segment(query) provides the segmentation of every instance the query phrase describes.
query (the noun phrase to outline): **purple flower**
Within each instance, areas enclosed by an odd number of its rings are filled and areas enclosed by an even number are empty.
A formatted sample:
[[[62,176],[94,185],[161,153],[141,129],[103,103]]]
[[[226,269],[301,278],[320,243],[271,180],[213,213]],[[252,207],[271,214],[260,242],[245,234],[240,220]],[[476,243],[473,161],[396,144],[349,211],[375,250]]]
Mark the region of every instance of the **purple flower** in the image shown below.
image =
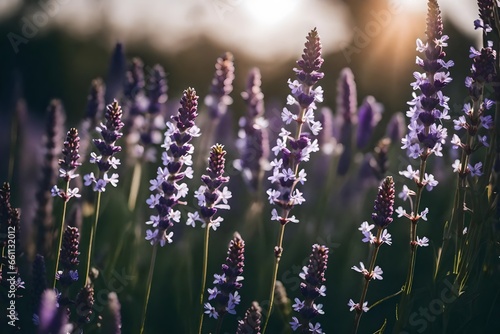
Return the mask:
[[[383,111],[383,106],[375,100],[374,96],[367,96],[364,100],[358,111],[358,123],[356,141],[357,148],[361,149],[365,148],[368,144],[375,126],[377,125],[381,118],[381,115]]]
[[[195,192],[195,196],[200,207],[198,216],[191,215],[187,222],[187,225],[195,225],[196,220],[200,219],[204,223],[202,227],[204,227],[208,223],[215,231],[223,219],[222,217],[213,218],[219,209],[229,209],[228,201],[232,196],[231,192],[225,187],[220,189],[223,185],[229,181],[229,177],[223,176],[225,165],[225,156],[226,152],[223,145],[217,144],[211,147],[211,149],[208,166],[206,170],[206,174],[202,175],[201,179],[204,184]]]
[[[242,172],[243,177],[253,192],[257,190],[262,179],[265,167],[266,167],[269,154],[268,123],[263,116],[264,112],[263,97],[260,86],[261,82],[260,72],[257,68],[253,68],[250,72],[246,91],[241,94],[246,103],[248,112],[247,116],[240,119],[240,125],[239,138],[237,145],[241,154],[241,158],[235,161],[235,167]]]
[[[123,126],[122,117],[122,112],[121,108],[115,99],[114,102],[107,106],[107,110],[105,115],[106,123],[101,123],[96,129],[100,134],[103,139],[93,139],[94,144],[99,152],[99,155],[92,151],[90,162],[97,164],[99,171],[99,178],[96,178],[93,173],[84,175],[85,185],[89,186],[93,184],[93,190],[95,191],[104,192],[107,184],[110,183],[114,186],[116,186],[118,179],[118,174],[113,174],[110,178],[107,173],[112,168],[114,168],[121,163],[114,155],[121,150],[121,146],[116,145],[116,141],[123,136],[121,132],[120,132]]]
[[[356,89],[356,85],[354,80],[354,76],[350,68],[345,68],[341,70],[337,83],[337,114],[342,123],[338,124],[340,128],[338,142],[342,144],[343,150],[338,164],[337,171],[338,175],[343,175],[347,173],[350,164],[352,147],[351,148],[353,126],[356,122],[357,96]]]
[[[79,231],[77,227],[67,226],[63,234],[62,247],[60,251],[60,258],[59,269],[57,279],[64,288],[70,285],[74,282],[78,280],[78,274],[77,270],[79,263],[78,255],[80,255],[79,248],[79,241],[80,235]]]
[[[243,280],[244,254],[244,248],[245,244],[239,233],[235,232],[232,239],[229,244],[226,261],[222,266],[222,275],[214,274],[214,281],[215,287],[211,289],[208,289],[209,297],[208,299],[213,301],[215,306],[213,308],[217,315],[221,316],[226,313],[235,314],[235,306],[239,304],[241,300],[238,290],[242,287],[241,281]]]
[[[452,81],[447,70],[454,62],[444,62],[445,53],[443,50],[447,43],[448,36],[442,34],[443,26],[440,11],[436,1],[429,1],[429,7],[426,32],[427,40],[424,44],[419,38],[417,42],[417,51],[424,53],[424,58],[417,57],[417,63],[426,73],[414,73],[416,81],[411,84],[414,90],[420,90],[420,95],[413,93],[413,99],[408,102],[410,109],[407,114],[410,119],[409,132],[402,140],[402,148],[407,150],[408,156],[415,159],[419,158],[425,159],[432,153],[438,156],[442,155],[441,150],[447,136],[446,129],[439,124],[442,120],[450,119],[448,113],[449,107],[447,103],[449,97],[443,96],[442,89]]]
[[[64,332],[64,328],[68,321],[68,314],[65,308],[59,307],[58,305],[56,292],[51,289],[46,289],[42,295],[40,304],[40,308],[38,311],[38,316],[36,317],[38,321],[38,333],[44,334],[53,333],[59,333]]]
[[[234,71],[233,54],[227,52],[217,58],[215,69],[216,69],[210,88],[210,93],[206,97],[204,102],[207,105],[209,114],[212,119],[218,119],[225,114],[229,105],[232,104],[232,100],[229,95],[233,89],[232,83],[234,79]]]
[[[173,232],[168,230],[179,222],[181,217],[180,211],[173,209],[179,204],[183,204],[182,199],[187,195],[188,189],[187,185],[179,182],[186,177],[192,178],[192,154],[194,150],[194,146],[190,143],[193,138],[200,135],[199,128],[194,124],[197,116],[198,97],[194,89],[189,88],[184,91],[180,104],[182,104],[176,115],[172,117],[173,122],[167,122],[167,129],[162,147],[166,150],[162,155],[162,159],[164,167],[158,167],[156,178],[150,181],[152,194],[146,202],[149,207],[157,210],[158,215],[154,216],[154,220],[145,223],[151,225],[155,229],[146,231],[146,238],[152,245],[159,242],[162,247],[167,243],[172,243]]]
[[[157,64],[153,67],[151,75],[150,74],[148,85],[146,86],[149,100],[148,112],[153,115],[160,113],[162,110],[163,105],[164,105],[168,98],[167,93],[168,85],[167,87],[166,75],[164,70],[162,66]]]
[[[81,289],[76,298],[75,302],[75,306],[77,318],[77,323],[81,325],[87,324],[91,319],[93,313],[94,301],[94,289],[92,285],[88,284]]]
[[[80,157],[79,153],[80,139],[78,135],[78,131],[76,128],[72,128],[68,131],[62,152],[63,158],[59,160],[59,177],[63,179],[68,185],[71,180],[79,176],[78,174],[75,174],[75,169],[82,164],[78,162]],[[59,196],[66,202],[73,197],[81,197],[78,188],[72,189],[68,188],[68,192],[55,186],[54,186],[51,191],[52,196]]]
[[[384,228],[388,226],[393,220],[392,216],[394,211],[394,206],[395,190],[393,178],[388,175],[382,183],[378,190],[377,197],[374,204],[374,211],[372,214],[372,219],[376,225],[380,228]]]
[[[258,303],[254,301],[251,306],[246,312],[243,320],[239,320],[237,329],[236,334],[243,334],[260,333],[261,328],[260,327],[261,323],[262,313],[261,315],[262,310]]]
[[[495,19],[494,14],[495,8],[495,4],[493,0],[478,0],[479,14],[479,19],[474,21],[474,25],[475,29],[482,28],[485,34],[491,32],[495,26]]]
[[[295,331],[301,324],[306,328],[311,326],[311,320],[319,314],[324,314],[322,308],[322,304],[316,304],[315,301],[319,296],[325,296],[326,288],[324,284],[326,280],[324,276],[327,268],[329,249],[325,246],[321,246],[317,244],[312,246],[312,251],[309,260],[308,265],[303,267],[303,271],[299,276],[302,280],[300,287],[301,293],[304,298],[304,300],[295,297],[295,304],[292,306],[294,310],[300,314],[300,321],[295,317],[293,317],[294,321],[291,325]],[[319,323],[316,323],[313,328],[320,328]]]

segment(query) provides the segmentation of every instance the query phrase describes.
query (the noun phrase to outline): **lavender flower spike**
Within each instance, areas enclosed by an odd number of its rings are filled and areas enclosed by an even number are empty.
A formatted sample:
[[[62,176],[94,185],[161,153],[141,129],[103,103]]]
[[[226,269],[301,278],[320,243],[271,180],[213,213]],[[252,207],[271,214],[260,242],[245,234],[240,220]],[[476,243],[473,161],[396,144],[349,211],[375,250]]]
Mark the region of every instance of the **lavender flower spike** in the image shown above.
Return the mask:
[[[80,291],[77,296],[75,301],[76,307],[77,323],[81,326],[91,321],[93,313],[94,313],[93,309],[95,300],[94,299],[94,289],[92,285],[86,284]]]
[[[63,236],[63,240],[62,244],[59,267],[60,269],[57,273],[56,278],[64,288],[70,285],[74,282],[78,280],[78,269],[79,261],[78,256],[80,255],[79,248],[79,242],[80,234],[77,227],[67,226],[64,232]]]
[[[475,29],[482,28],[485,34],[486,34],[492,31],[494,26],[496,28],[495,21],[495,15],[494,17],[495,5],[494,0],[478,0],[479,14],[479,19],[474,21],[474,25]]]
[[[262,309],[256,301],[253,301],[251,307],[246,311],[244,319],[238,321],[238,326],[236,334],[259,334],[261,329],[260,329],[262,314],[261,315]]]
[[[162,247],[167,243],[171,243],[173,234],[169,229],[176,223],[180,221],[181,215],[180,211],[174,209],[176,205],[185,203],[179,201],[186,196],[188,192],[188,186],[184,183],[179,183],[184,177],[193,178],[192,159],[192,154],[195,148],[190,142],[192,138],[200,136],[200,130],[195,124],[195,120],[197,116],[198,98],[194,89],[189,88],[183,92],[183,96],[180,102],[181,106],[178,110],[178,114],[172,117],[172,122],[167,122],[167,129],[162,147],[166,150],[162,155],[163,168],[158,166],[157,175],[155,179],[150,180],[152,194],[146,202],[150,208],[157,209],[157,215],[152,215],[146,224],[151,225],[153,229],[146,230],[146,240],[150,241],[152,245],[159,242]],[[183,170],[184,165],[188,166]]]
[[[67,332],[68,312],[63,308],[58,307],[57,300],[57,295],[55,291],[51,289],[46,289],[42,295],[40,304],[40,308],[38,312],[39,316],[34,317],[37,321],[38,329],[37,334],[61,333]]]
[[[232,100],[229,95],[233,89],[232,83],[234,79],[234,70],[233,55],[229,52],[227,52],[218,58],[215,66],[216,70],[211,84],[209,96],[208,94],[204,101],[209,110],[209,114],[212,119],[218,119],[225,114],[229,105],[232,104]]]
[[[352,139],[353,125],[357,122],[356,118],[357,100],[356,85],[354,80],[354,76],[350,68],[344,68],[340,73],[337,83],[337,114],[341,120],[338,142],[344,147],[338,164],[337,171],[338,175],[345,175],[349,168],[352,152]]]
[[[206,313],[215,318],[222,317],[225,313],[236,314],[235,308],[240,302],[240,296],[237,291],[243,286],[240,282],[243,278],[244,256],[244,248],[245,244],[238,232],[235,232],[229,246],[226,261],[222,266],[222,275],[214,274],[214,282],[215,286],[212,289],[208,288],[209,296],[208,301],[213,300],[214,306],[209,302],[205,303]]]
[[[308,332],[321,333],[321,326],[318,322],[314,323],[311,321],[319,314],[324,314],[322,308],[322,304],[316,304],[315,301],[318,297],[326,295],[326,287],[324,284],[326,280],[324,276],[327,268],[329,249],[325,246],[321,246],[317,244],[312,246],[312,251],[310,256],[308,265],[303,267],[302,271],[299,275],[302,280],[300,285],[300,289],[304,299],[295,298],[295,304],[291,307],[300,314],[300,320],[296,317],[292,317],[292,322],[290,322],[293,332],[300,328],[302,333]]]
[[[367,96],[364,100],[358,111],[358,124],[356,140],[356,145],[358,149],[362,149],[367,146],[371,138],[374,129],[380,120],[383,108],[382,104],[378,103],[373,96]]]
[[[377,226],[382,229],[387,227],[393,220],[392,216],[394,212],[395,188],[393,179],[390,175],[384,179],[384,180],[378,190],[377,197],[374,204],[374,211],[372,214],[372,219]]]
[[[244,180],[245,180],[253,192],[258,190],[263,176],[264,170],[268,164],[267,160],[269,155],[268,123],[263,117],[264,111],[263,95],[260,88],[261,82],[261,76],[258,68],[253,68],[250,72],[248,78],[246,91],[241,93],[242,97],[246,103],[248,112],[247,116],[240,119],[240,125],[239,138],[237,145],[241,153],[241,159],[234,162],[236,168],[242,172]]]
[[[116,170],[121,163],[114,155],[121,151],[121,146],[116,145],[116,141],[123,136],[122,132],[120,132],[123,126],[122,117],[122,110],[116,99],[114,102],[107,106],[107,110],[105,115],[106,123],[101,123],[96,129],[101,135],[103,139],[94,139],[93,141],[99,153],[92,152],[91,155],[90,162],[97,164],[99,171],[99,175],[96,177],[93,172],[84,176],[84,184],[87,186],[93,186],[93,191],[104,192],[108,183],[115,187],[116,187],[118,182],[118,173],[113,173],[110,177],[107,172],[112,168]]]
[[[313,29],[308,35],[301,59],[297,61],[298,67],[293,69],[298,79],[292,82],[289,78],[288,83],[292,93],[287,98],[287,104],[298,106],[299,114],[294,114],[287,108],[283,108],[281,117],[284,123],[288,125],[293,121],[297,123],[299,129],[294,137],[285,128],[281,129],[276,145],[272,150],[277,157],[271,164],[273,168],[273,175],[268,178],[273,184],[277,185],[277,189],[271,189],[267,191],[269,202],[276,205],[285,211],[280,217],[276,209],[272,210],[272,220],[278,220],[283,226],[289,222],[299,223],[295,216],[288,217],[288,213],[294,206],[302,204],[305,200],[300,191],[296,187],[298,183],[303,184],[307,179],[305,170],[298,168],[300,163],[309,161],[310,153],[319,151],[318,139],[312,140],[310,134],[302,131],[302,127],[305,122],[314,136],[318,135],[322,124],[314,119],[314,112],[317,102],[323,102],[323,91],[320,85],[313,89],[313,85],[325,75],[320,70],[323,60],[321,56],[321,44],[317,30]]]
[[[189,214],[186,224],[195,227],[196,220],[202,222],[202,229],[208,223],[214,231],[218,228],[223,220],[222,217],[213,218],[219,209],[229,209],[228,200],[233,196],[226,186],[221,191],[220,188],[229,181],[229,177],[223,176],[225,164],[225,156],[226,152],[223,145],[215,144],[211,149],[208,168],[206,170],[207,174],[203,174],[201,178],[204,184],[194,193],[200,207],[199,213]]]
[[[433,153],[437,156],[442,156],[442,147],[447,136],[447,131],[439,122],[450,119],[448,114],[449,108],[447,102],[449,98],[442,94],[442,89],[452,81],[447,70],[454,65],[453,61],[444,62],[445,53],[443,49],[447,45],[448,35],[442,35],[442,22],[439,8],[435,0],[428,1],[429,10],[427,21],[427,39],[426,44],[417,38],[417,51],[424,53],[427,58],[423,59],[417,56],[416,63],[425,71],[424,73],[414,72],[415,81],[411,85],[414,90],[420,90],[420,95],[413,94],[413,99],[409,102],[410,108],[406,115],[410,118],[409,132],[402,140],[402,149],[406,149],[409,157],[415,159],[420,158],[424,160]]]
[[[79,153],[80,139],[78,135],[78,131],[76,128],[72,128],[68,131],[62,152],[64,158],[59,160],[59,177],[63,179],[68,185],[67,191],[54,186],[51,191],[52,196],[59,196],[66,202],[73,197],[81,197],[78,187],[73,189],[69,188],[69,181],[79,176],[79,175],[74,172],[77,167],[81,165],[78,161],[80,157]]]

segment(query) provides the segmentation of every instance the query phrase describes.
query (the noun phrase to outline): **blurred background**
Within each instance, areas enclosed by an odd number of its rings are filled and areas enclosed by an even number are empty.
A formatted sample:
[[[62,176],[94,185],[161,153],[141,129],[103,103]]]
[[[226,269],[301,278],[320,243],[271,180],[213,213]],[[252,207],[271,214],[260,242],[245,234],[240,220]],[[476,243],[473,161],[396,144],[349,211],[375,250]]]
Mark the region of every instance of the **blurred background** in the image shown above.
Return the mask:
[[[235,65],[233,104],[228,108],[232,118],[228,128],[237,131],[238,119],[246,110],[239,93],[244,91],[248,72],[253,67],[260,67],[267,114],[279,113],[285,104],[289,90],[286,80],[293,77],[292,69],[301,54],[306,34],[316,26],[322,39],[325,77],[320,83],[326,93],[323,105],[335,110],[336,82],[341,68],[350,67],[355,77],[359,105],[365,96],[372,95],[385,107],[382,119],[374,137],[381,137],[392,114],[405,111],[412,92],[410,85],[415,69],[415,38],[425,39],[426,1],[418,0],[337,0],[189,0],[185,1],[163,0],[0,0],[0,156],[8,157],[10,122],[18,101],[23,99],[26,112],[25,124],[33,136],[42,138],[45,111],[52,98],[62,99],[67,115],[67,127],[77,125],[84,115],[91,81],[96,77],[107,78],[113,50],[120,42],[128,62],[133,57],[141,57],[146,69],[161,63],[167,74],[169,103],[176,104],[184,88],[195,87],[201,102],[208,93],[217,57],[227,51],[233,52]],[[366,249],[358,239],[357,225],[369,218],[377,186],[346,208],[336,204],[337,211],[325,207],[325,203],[307,203],[296,213],[303,222],[309,217],[316,223],[309,229],[303,224],[288,229],[281,276],[290,290],[291,298],[298,297],[297,276],[313,242],[324,243],[333,248],[327,277],[330,282],[328,300],[323,302],[329,310],[327,318],[337,318],[339,322],[324,321],[327,332],[345,333],[352,322],[346,305],[349,298],[357,298],[360,285],[351,282],[356,276],[348,269],[365,255]],[[149,333],[187,333],[196,310],[191,310],[191,301],[197,298],[201,244],[201,233],[191,231],[171,249],[163,249],[158,261],[164,265],[155,273]],[[480,34],[472,28],[478,11],[474,1],[441,0],[440,4],[444,19],[444,32],[450,36],[447,52],[456,65],[452,70],[453,83],[446,91],[451,98],[452,117],[461,110],[466,92],[463,83],[470,67],[467,50],[480,42]],[[249,263],[259,264],[256,268],[251,266],[245,282],[254,288],[255,296],[244,296],[242,305],[248,306],[251,300],[267,298],[271,256],[262,257],[275,241],[276,226],[268,226],[267,221],[257,230],[245,225],[245,231],[250,237],[265,235],[247,243]],[[124,333],[137,326],[138,316],[132,304],[142,302],[142,286],[136,284],[144,279],[148,261],[142,258],[130,293],[118,294],[123,301]],[[218,271],[234,227],[214,233],[208,276]],[[115,221],[113,227],[102,227],[100,242],[103,248],[112,248],[105,237],[112,235],[120,220],[128,219],[121,209],[125,194],[108,201],[108,219]],[[385,286],[374,293],[380,298],[398,290],[407,265],[404,261],[387,270],[389,283],[392,274],[395,284]],[[229,186],[237,200],[228,221],[236,221],[250,209],[245,206],[251,195],[236,186]],[[449,208],[449,193],[444,186],[423,203],[443,200],[443,210],[431,213],[433,219],[444,222]],[[390,171],[394,175],[406,163],[396,146]],[[372,325],[368,314],[363,321],[366,330],[381,326],[382,318],[374,315]],[[5,181],[8,167],[7,158],[0,161],[0,177]],[[395,305],[389,304],[380,314],[392,314]],[[392,233],[406,236],[406,226]],[[233,174],[236,184],[243,184],[238,174]],[[36,179],[35,175],[24,171],[24,177]],[[227,321],[227,332],[234,331],[233,325]],[[389,250],[385,248],[379,257],[389,256]],[[433,254],[428,254],[422,261],[432,261]],[[271,210],[267,206],[262,212],[265,218]],[[30,154],[41,157],[35,146]],[[235,160],[236,152],[228,152],[228,157]],[[438,239],[441,228],[432,231]],[[149,178],[153,177],[155,167],[151,166]],[[270,325],[281,329],[277,320]],[[138,257],[142,252],[128,249]],[[143,189],[142,198],[147,198],[147,189]],[[141,249],[149,250],[145,241]],[[405,251],[406,245],[400,244],[400,250]],[[267,270],[258,270],[261,264]]]

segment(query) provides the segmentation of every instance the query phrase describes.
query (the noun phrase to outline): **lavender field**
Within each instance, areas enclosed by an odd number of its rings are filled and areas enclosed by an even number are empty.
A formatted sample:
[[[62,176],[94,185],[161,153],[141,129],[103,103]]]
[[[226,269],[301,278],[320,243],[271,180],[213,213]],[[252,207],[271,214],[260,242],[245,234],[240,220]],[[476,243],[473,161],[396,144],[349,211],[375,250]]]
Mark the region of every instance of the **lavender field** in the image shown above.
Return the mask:
[[[333,2],[263,1],[152,2],[143,8],[110,0],[97,4],[76,0],[14,1],[0,5],[0,34],[4,35],[0,53],[6,57],[0,66],[0,295],[0,333],[313,333],[496,333],[500,331],[500,76],[500,11],[498,1],[482,0],[472,3],[428,0],[425,7],[414,1]]]

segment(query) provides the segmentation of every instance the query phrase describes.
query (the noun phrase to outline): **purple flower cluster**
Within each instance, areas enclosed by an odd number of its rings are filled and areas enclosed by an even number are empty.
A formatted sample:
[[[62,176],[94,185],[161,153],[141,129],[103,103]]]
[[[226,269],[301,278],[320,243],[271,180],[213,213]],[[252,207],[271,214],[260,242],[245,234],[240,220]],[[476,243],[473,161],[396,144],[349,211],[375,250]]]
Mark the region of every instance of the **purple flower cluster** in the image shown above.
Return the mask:
[[[210,87],[210,92],[206,97],[204,102],[207,105],[209,114],[212,119],[218,119],[227,112],[227,106],[232,104],[232,100],[229,95],[233,89],[232,83],[234,79],[234,69],[233,56],[230,52],[226,52],[218,58],[215,66],[216,70]]]
[[[247,116],[240,119],[239,126],[240,124],[239,139],[237,143],[242,158],[234,162],[236,168],[242,172],[244,179],[253,192],[257,190],[261,182],[264,170],[268,164],[267,160],[269,155],[268,122],[263,118],[264,112],[263,94],[261,91],[261,76],[258,68],[253,68],[250,72],[248,79],[246,91],[241,94],[246,103],[248,112]]]
[[[51,190],[52,197],[59,196],[66,202],[73,197],[79,198],[80,196],[78,188],[69,189],[69,182],[80,175],[75,174],[75,169],[82,164],[78,162],[80,157],[79,152],[80,140],[77,128],[72,128],[68,131],[62,152],[63,156],[63,159],[59,159],[59,177],[65,181],[67,185],[67,190],[59,189],[55,184]]]
[[[449,98],[443,94],[442,89],[452,81],[448,69],[454,65],[453,61],[446,62],[444,49],[447,45],[448,35],[442,35],[443,26],[440,11],[436,1],[429,1],[429,8],[426,34],[428,39],[425,43],[417,38],[417,51],[423,53],[425,57],[423,59],[417,56],[416,62],[424,71],[423,73],[417,72],[413,74],[416,81],[411,84],[414,90],[420,90],[420,95],[413,94],[413,99],[409,102],[410,108],[406,115],[410,118],[409,131],[402,141],[402,148],[407,150],[408,156],[414,159],[420,158],[424,160],[433,153],[437,156],[442,156],[442,147],[447,136],[447,130],[439,123],[443,120],[450,119],[448,102]]]
[[[120,131],[124,125],[122,121],[122,112],[121,108],[115,99],[114,102],[107,106],[107,110],[105,114],[106,123],[101,123],[96,129],[101,135],[103,139],[93,139],[93,142],[100,154],[93,152],[91,154],[90,163],[97,164],[99,171],[99,175],[97,178],[93,172],[84,176],[84,184],[87,186],[93,186],[93,191],[104,192],[108,183],[115,187],[118,185],[118,173],[113,173],[110,177],[107,172],[112,168],[116,170],[121,163],[114,155],[121,150],[121,146],[116,145],[116,141],[123,136]]]
[[[256,334],[260,333],[261,327],[260,329],[262,314],[261,315],[262,309],[256,301],[254,301],[251,306],[246,312],[243,320],[239,320],[237,329],[236,334]]]
[[[62,247],[60,251],[61,252],[60,256],[59,271],[57,271],[56,278],[64,288],[77,281],[79,277],[77,268],[79,264],[79,260],[78,257],[80,253],[79,250],[79,242],[80,234],[77,227],[67,226],[64,232],[63,237]]]
[[[149,181],[151,185],[149,189],[153,192],[150,197],[146,202],[150,208],[157,209],[157,215],[151,215],[150,220],[145,223],[151,225],[153,229],[147,229],[145,239],[150,241],[152,245],[159,242],[162,247],[167,243],[172,243],[173,232],[168,230],[176,223],[180,221],[181,215],[180,211],[173,208],[177,205],[183,203],[179,200],[186,196],[188,192],[187,184],[183,183],[179,183],[184,177],[193,178],[192,159],[192,154],[195,148],[190,142],[193,138],[200,136],[200,131],[195,122],[197,116],[198,98],[194,89],[188,88],[183,93],[177,115],[171,117],[174,122],[167,122],[167,129],[162,147],[164,147],[166,151],[162,153],[163,168],[158,166],[156,178]],[[183,166],[187,166],[184,170]]]
[[[479,19],[474,20],[474,25],[475,29],[483,28],[485,34],[491,32],[495,26],[495,18],[494,14],[495,8],[494,0],[478,0],[479,14]]]
[[[325,272],[327,268],[329,249],[325,246],[314,244],[312,247],[312,251],[310,256],[308,265],[303,267],[302,271],[299,275],[302,280],[300,285],[300,289],[304,299],[295,298],[295,304],[292,305],[294,311],[299,312],[301,320],[296,317],[292,317],[292,322],[290,322],[293,332],[300,328],[302,333],[311,333],[322,334],[323,332],[319,322],[313,323],[312,320],[319,314],[324,314],[322,308],[323,304],[316,304],[315,301],[319,296],[326,296],[325,276]]]
[[[392,239],[391,235],[386,228],[393,220],[392,216],[394,211],[395,188],[393,178],[388,175],[379,187],[376,199],[374,203],[374,210],[372,214],[372,220],[375,224],[370,224],[365,220],[358,229],[363,235],[362,242],[373,244],[375,248],[371,261],[367,269],[364,263],[360,261],[359,266],[352,266],[351,269],[362,274],[365,280],[365,287],[361,296],[361,301],[357,303],[350,299],[348,305],[351,311],[356,310],[358,317],[364,312],[369,311],[368,303],[365,299],[369,281],[374,280],[382,280],[383,270],[378,266],[374,266],[379,249],[382,244],[392,245]],[[376,225],[377,231],[376,236],[371,232]],[[356,322],[359,326],[359,317]]]
[[[294,216],[288,217],[289,211],[296,205],[301,205],[305,200],[300,191],[294,187],[299,183],[304,184],[307,175],[304,169],[299,169],[300,162],[309,161],[311,153],[319,150],[318,139],[311,140],[310,134],[302,131],[303,123],[307,124],[313,135],[317,135],[321,129],[321,123],[314,120],[315,102],[323,102],[323,89],[319,86],[313,89],[313,87],[324,75],[320,70],[323,60],[321,56],[322,49],[320,39],[315,28],[308,34],[301,60],[297,61],[298,68],[293,68],[298,80],[287,80],[292,94],[287,97],[287,104],[298,106],[298,114],[292,113],[288,108],[283,108],[282,119],[288,126],[292,121],[297,123],[297,134],[291,137],[291,133],[282,127],[276,146],[271,149],[276,157],[271,163],[274,172],[268,179],[277,187],[267,190],[269,202],[276,205],[284,210],[283,216],[279,216],[276,209],[272,209],[272,219],[278,221],[284,225],[290,222],[299,222]]]
[[[197,221],[202,222],[202,228],[205,228],[207,223],[215,232],[223,220],[222,217],[213,218],[219,209],[229,209],[228,200],[233,196],[226,186],[221,191],[220,188],[229,181],[229,177],[223,176],[225,165],[225,158],[226,152],[223,145],[217,144],[211,148],[208,166],[206,170],[206,174],[202,175],[201,179],[204,184],[195,192],[195,198],[197,199],[200,210],[193,213],[188,213],[188,218],[186,224],[195,227]]]
[[[336,102],[338,123],[339,121],[338,129],[337,140],[342,146],[342,152],[338,162],[337,171],[338,175],[344,175],[348,172],[351,161],[352,151],[352,140],[353,126],[357,121],[356,115],[357,105],[357,90],[353,72],[350,68],[347,67],[342,69],[337,80],[337,97]]]
[[[94,287],[90,284],[86,284],[80,291],[77,296],[75,301],[76,309],[77,321],[79,325],[83,325],[90,322],[92,314],[95,313],[93,309],[95,300],[94,297]]]
[[[488,136],[485,134],[480,134],[480,131],[487,132],[493,128],[493,117],[485,113],[495,105],[493,101],[483,97],[484,89],[485,85],[492,82],[496,76],[495,64],[496,60],[496,53],[491,42],[489,42],[487,47],[483,47],[480,51],[471,46],[469,56],[472,60],[471,75],[466,78],[465,84],[469,91],[472,102],[464,105],[463,111],[465,115],[461,115],[458,119],[454,120],[454,128],[457,132],[465,129],[467,139],[463,142],[458,134],[454,134],[451,141],[454,149],[461,148],[464,154],[462,161],[457,159],[452,165],[454,172],[458,172],[463,177],[470,173],[471,176],[482,176],[482,162],[471,165],[468,161],[468,157],[479,148],[483,146],[489,147]]]
[[[168,98],[167,93],[168,88],[165,71],[161,65],[156,64],[152,68],[146,67],[148,77],[145,76],[143,65],[139,59],[134,59],[127,74],[128,82],[125,86],[126,95],[125,96],[124,106],[125,114],[128,116],[126,122],[128,130],[126,134],[126,141],[129,152],[128,158],[130,163],[136,163],[138,159],[150,162],[156,162],[156,150],[153,144],[160,144],[163,138],[162,133],[165,128],[165,123],[163,115],[165,104]]]
[[[413,159],[420,159],[422,166],[430,155],[442,156],[442,149],[447,136],[447,130],[440,123],[444,120],[450,119],[448,102],[449,98],[443,94],[442,89],[452,81],[448,69],[454,65],[453,61],[444,61],[445,54],[444,49],[447,45],[448,36],[442,34],[443,26],[440,9],[436,0],[429,0],[428,5],[427,26],[426,31],[427,39],[425,43],[417,38],[417,51],[424,54],[424,58],[416,57],[416,63],[425,71],[422,73],[414,72],[415,81],[411,85],[414,90],[421,90],[419,95],[413,93],[413,99],[407,103],[410,107],[406,114],[410,118],[409,131],[402,140],[402,149],[407,149],[407,155]],[[406,170],[398,173],[411,180],[421,189],[425,186],[429,192],[439,183],[431,173],[425,173],[425,168],[414,170],[410,164]],[[416,223],[420,218],[425,219],[428,209],[424,210],[420,215],[416,212],[418,208],[413,209],[413,203],[411,199],[415,192],[406,187],[398,196],[405,200],[409,199],[413,210],[409,215],[400,206],[397,211],[399,217],[404,216]],[[412,244],[417,241],[412,240]]]
[[[244,254],[244,248],[245,244],[239,233],[235,232],[232,240],[230,241],[228,249],[228,255],[225,262],[222,266],[222,275],[214,274],[214,282],[215,286],[211,289],[208,289],[209,296],[208,301],[212,300],[212,302],[215,306],[208,302],[204,304],[206,310],[205,313],[216,319],[223,316],[226,312],[230,314],[236,314],[234,307],[240,303],[240,296],[237,291],[242,287],[241,280],[243,280]]]

